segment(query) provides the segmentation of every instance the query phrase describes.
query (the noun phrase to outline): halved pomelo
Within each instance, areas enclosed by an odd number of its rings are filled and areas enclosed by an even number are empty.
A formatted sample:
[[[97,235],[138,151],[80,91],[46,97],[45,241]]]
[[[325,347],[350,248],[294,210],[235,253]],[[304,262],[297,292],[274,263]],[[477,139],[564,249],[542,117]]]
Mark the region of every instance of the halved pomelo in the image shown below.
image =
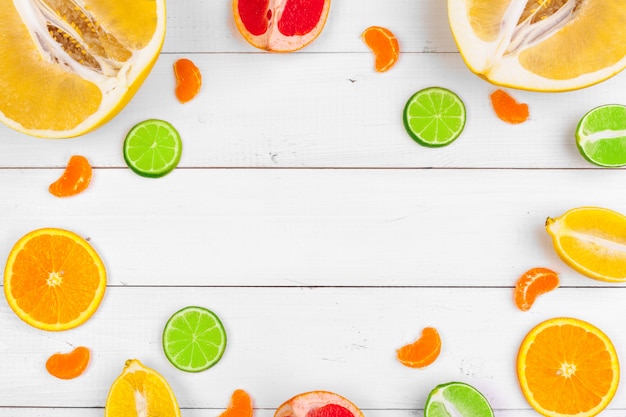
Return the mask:
[[[0,120],[12,128],[30,135],[49,138],[73,137],[86,133],[103,124],[116,115],[133,96],[149,73],[159,54],[165,35],[165,0],[7,0],[0,11],[0,49],[2,56],[0,63],[0,89],[2,96],[0,103]]]
[[[252,45],[260,49],[277,52],[291,52],[302,48],[315,40],[322,30],[327,19],[330,8],[330,0],[233,0],[233,13],[236,26],[244,38]]]
[[[460,52],[470,70],[495,84],[516,88],[537,91],[567,91],[592,85],[611,77],[626,67],[626,5],[622,0],[448,0],[449,23]]]

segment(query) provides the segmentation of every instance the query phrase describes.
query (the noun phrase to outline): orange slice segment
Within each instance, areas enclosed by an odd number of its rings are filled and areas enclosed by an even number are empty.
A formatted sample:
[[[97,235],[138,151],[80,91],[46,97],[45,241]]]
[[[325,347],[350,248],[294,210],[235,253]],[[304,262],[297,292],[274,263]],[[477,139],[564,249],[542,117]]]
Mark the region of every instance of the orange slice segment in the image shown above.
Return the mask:
[[[398,60],[400,50],[398,41],[394,34],[388,29],[377,26],[371,26],[364,31],[360,36],[373,53],[375,58],[375,70],[379,72],[385,72],[392,68]]]
[[[178,100],[182,103],[190,102],[200,91],[202,84],[202,77],[199,68],[190,60],[186,58],[181,58],[174,62],[174,70],[176,81],[176,85],[175,94]]]
[[[514,300],[517,307],[523,311],[527,311],[531,308],[538,296],[555,289],[561,284],[557,273],[547,268],[536,267],[527,271],[517,280],[514,292]]]
[[[9,305],[21,320],[39,329],[54,331],[67,330],[78,326],[90,318],[98,308],[106,290],[106,274],[104,264],[97,253],[86,240],[74,233],[66,230],[53,228],[33,230],[18,240],[11,250],[6,264],[4,276],[4,292]]]
[[[73,155],[70,159],[62,176],[49,186],[49,192],[58,197],[65,197],[77,195],[85,190],[89,186],[92,176],[92,168],[87,159],[80,155]]]
[[[436,329],[432,327],[427,327],[422,330],[421,336],[414,342],[406,345],[397,350],[397,359],[405,366],[413,368],[422,368],[431,364],[436,360],[440,353],[441,349],[441,339]]]
[[[90,360],[91,354],[89,349],[83,346],[80,346],[67,353],[56,353],[50,356],[46,363],[46,370],[52,375],[60,379],[72,379],[78,377],[84,372],[88,365]]]
[[[232,394],[230,402],[227,408],[219,417],[252,417],[253,413],[252,402],[251,398],[246,391],[241,389],[236,389]]]
[[[500,89],[498,89],[490,95],[492,106],[497,116],[503,121],[512,124],[519,124],[525,122],[529,116],[529,109],[527,103],[519,103],[510,95],[506,92]]]

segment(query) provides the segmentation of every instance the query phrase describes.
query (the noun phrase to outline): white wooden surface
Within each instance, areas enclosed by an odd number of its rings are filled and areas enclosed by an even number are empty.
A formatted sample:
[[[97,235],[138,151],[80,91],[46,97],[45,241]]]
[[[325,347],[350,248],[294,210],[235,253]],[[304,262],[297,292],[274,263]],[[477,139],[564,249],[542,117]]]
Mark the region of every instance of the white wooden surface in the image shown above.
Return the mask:
[[[177,393],[184,417],[218,416],[235,388],[244,388],[254,397],[257,417],[271,417],[276,406],[301,391],[329,389],[352,399],[368,417],[420,417],[427,394],[437,384],[454,380],[466,381],[480,389],[492,403],[498,417],[534,416],[518,388],[514,369],[517,346],[531,326],[553,316],[573,316],[595,323],[613,339],[620,355],[626,355],[626,336],[621,319],[626,313],[626,286],[589,281],[560,262],[544,229],[544,220],[580,205],[598,205],[626,213],[625,171],[594,168],[579,155],[572,136],[576,123],[586,111],[600,104],[625,101],[626,73],[584,90],[555,94],[510,92],[530,105],[531,120],[513,127],[496,119],[487,96],[495,88],[467,71],[449,34],[445,0],[334,0],[325,30],[313,44],[298,53],[275,55],[255,50],[240,38],[231,20],[229,0],[168,0],[168,33],[160,60],[135,99],[111,123],[81,138],[53,141],[31,138],[0,126],[0,257],[5,259],[14,241],[35,227],[65,227],[89,238],[106,263],[110,282],[102,306],[88,323],[68,332],[50,333],[30,328],[13,314],[4,299],[0,303],[0,417],[92,417],[102,415],[107,390],[127,358],[138,358],[164,375]],[[228,330],[229,346],[221,362],[206,372],[191,375],[172,368],[162,353],[160,339],[164,322],[177,309],[195,303],[218,312]],[[407,98],[420,88],[436,84],[455,90],[467,104],[469,122],[463,135],[448,148],[428,149],[415,145],[402,129],[401,112]],[[132,174],[123,162],[121,147],[126,131],[137,122],[152,117],[168,119],[183,135],[184,149],[179,168],[160,180],[145,179]],[[531,311],[522,314],[512,303],[512,288],[518,276],[532,266],[548,266],[561,273],[562,288],[541,297]],[[422,371],[405,368],[395,361],[395,349],[413,340],[429,324],[438,328],[443,340],[441,357]],[[374,73],[372,56],[358,35],[369,25],[384,25],[396,33],[403,51],[397,66],[385,74]],[[57,199],[46,192],[73,153],[85,155],[95,167],[93,182],[86,192],[71,199]],[[81,344],[91,347],[94,358],[86,373],[74,381],[59,381],[47,374],[43,364],[50,354]],[[195,60],[204,75],[203,91],[194,101],[182,106],[174,97],[173,61],[182,56]],[[622,386],[604,416],[614,417],[626,415],[626,392]]]

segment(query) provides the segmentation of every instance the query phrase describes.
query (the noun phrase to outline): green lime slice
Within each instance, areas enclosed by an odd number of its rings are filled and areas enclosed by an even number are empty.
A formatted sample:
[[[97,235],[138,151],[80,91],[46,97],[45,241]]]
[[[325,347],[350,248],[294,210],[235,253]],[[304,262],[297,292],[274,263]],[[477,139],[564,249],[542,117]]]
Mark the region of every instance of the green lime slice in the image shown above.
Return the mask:
[[[452,382],[439,385],[432,390],[428,396],[424,410],[424,417],[494,417],[493,411],[487,399],[477,390],[473,387],[465,383],[459,382]]]
[[[180,159],[182,151],[182,142],[178,131],[168,122],[156,119],[149,119],[136,124],[128,133],[125,139],[123,147],[124,158],[128,166],[136,173],[141,176],[155,178],[164,176],[173,170],[177,165]]]
[[[226,347],[227,339],[225,330],[220,320],[216,314],[206,308],[194,306],[188,306],[174,313],[167,322],[164,329],[162,339],[164,352],[169,361],[178,369],[189,372],[198,372],[203,371],[213,366],[221,359]]]
[[[605,105],[592,109],[583,116],[578,124],[575,134],[577,147],[584,158],[590,162],[599,166],[606,167],[618,167],[626,165],[626,106],[615,104]]]
[[[440,147],[448,145],[458,138],[464,128],[466,120],[466,114],[465,105],[457,95],[448,89],[437,87],[430,87],[421,90],[412,95],[404,107],[403,120],[406,131],[417,143],[429,147]]]

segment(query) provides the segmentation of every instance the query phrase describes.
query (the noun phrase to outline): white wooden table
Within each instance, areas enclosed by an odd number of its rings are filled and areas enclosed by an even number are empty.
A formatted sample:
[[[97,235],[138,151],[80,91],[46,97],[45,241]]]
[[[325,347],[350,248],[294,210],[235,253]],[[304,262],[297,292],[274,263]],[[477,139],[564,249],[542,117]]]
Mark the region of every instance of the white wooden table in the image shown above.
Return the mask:
[[[275,408],[296,393],[319,389],[334,391],[354,401],[368,417],[420,417],[427,394],[437,384],[457,380],[475,385],[489,399],[498,417],[534,417],[519,389],[515,372],[516,350],[527,331],[540,321],[557,316],[571,316],[592,322],[612,338],[620,355],[626,358],[625,286],[587,280],[560,262],[543,227],[545,219],[582,205],[597,205],[626,213],[626,172],[592,167],[578,154],[572,134],[581,115],[600,104],[625,102],[626,72],[589,89],[555,94],[509,91],[530,106],[530,121],[513,127],[495,118],[488,96],[496,88],[466,70],[449,31],[445,0],[334,0],[324,33],[306,49],[294,54],[269,54],[254,49],[241,38],[233,24],[230,0],[168,0],[167,36],[159,61],[133,101],[109,124],[81,138],[55,141],[31,138],[0,126],[0,255],[4,260],[16,240],[35,227],[63,227],[88,238],[106,263],[109,285],[100,309],[86,324],[67,332],[45,332],[29,327],[13,314],[3,297],[0,307],[0,415],[4,417],[101,417],[110,385],[129,358],[136,358],[163,374],[175,390],[184,417],[218,417],[236,388],[246,389],[253,398],[257,417],[271,417]],[[166,320],[175,310],[188,305],[203,305],[220,315],[228,332],[228,349],[218,365],[200,374],[183,373],[170,365],[162,352],[161,333]],[[451,88],[466,102],[468,117],[465,133],[449,148],[429,149],[416,145],[403,130],[401,115],[405,102],[416,90],[434,85]],[[172,174],[157,180],[138,177],[126,167],[121,153],[124,135],[135,123],[148,118],[162,118],[174,124],[183,136],[184,148],[180,165]],[[519,275],[534,266],[545,266],[560,272],[562,287],[540,298],[529,312],[518,311],[512,302],[512,288]],[[442,338],[442,353],[435,363],[422,370],[405,368],[395,360],[395,349],[416,339],[425,326],[436,326]],[[91,187],[79,196],[59,200],[46,191],[74,153],[86,156],[95,168]],[[375,73],[372,55],[359,36],[370,25],[386,26],[398,36],[402,51],[398,64],[386,74]],[[47,374],[43,364],[50,354],[82,344],[94,354],[88,370],[76,380],[60,381]],[[173,61],[187,56],[200,67],[205,82],[197,99],[183,106],[174,97]],[[626,389],[622,386],[604,416],[614,417],[626,415]]]

